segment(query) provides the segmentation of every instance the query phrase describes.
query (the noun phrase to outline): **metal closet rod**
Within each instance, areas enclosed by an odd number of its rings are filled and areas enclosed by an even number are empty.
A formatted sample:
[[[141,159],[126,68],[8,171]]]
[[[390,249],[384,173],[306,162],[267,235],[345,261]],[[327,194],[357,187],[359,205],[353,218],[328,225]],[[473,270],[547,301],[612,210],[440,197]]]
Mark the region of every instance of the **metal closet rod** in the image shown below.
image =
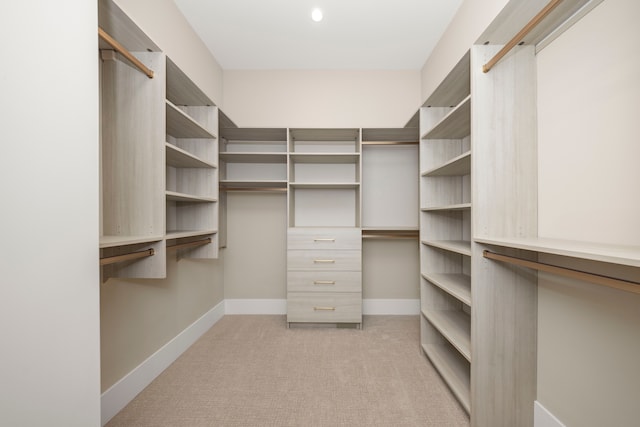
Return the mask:
[[[121,262],[143,258],[155,255],[154,248],[145,250],[134,252],[128,254],[112,256],[100,258],[100,266]]]
[[[200,240],[184,243],[171,245],[167,245],[167,249],[181,249],[189,247],[199,246],[209,244],[213,241],[211,238],[206,238]]]
[[[522,41],[522,39],[544,19],[549,15],[552,10],[562,2],[562,0],[552,0],[517,33],[496,55],[483,66],[483,73],[487,73],[498,62],[515,46]]]
[[[516,257],[499,254],[486,250],[482,253],[484,257],[490,259],[520,266],[554,274],[561,276],[584,281],[621,290],[640,294],[640,283],[582,271],[578,270],[524,259]]]
[[[147,67],[130,52],[122,45],[107,33],[100,27],[98,27],[98,33],[99,37],[111,46],[118,52],[124,56],[127,59],[141,71],[150,78],[154,78],[154,72]]]

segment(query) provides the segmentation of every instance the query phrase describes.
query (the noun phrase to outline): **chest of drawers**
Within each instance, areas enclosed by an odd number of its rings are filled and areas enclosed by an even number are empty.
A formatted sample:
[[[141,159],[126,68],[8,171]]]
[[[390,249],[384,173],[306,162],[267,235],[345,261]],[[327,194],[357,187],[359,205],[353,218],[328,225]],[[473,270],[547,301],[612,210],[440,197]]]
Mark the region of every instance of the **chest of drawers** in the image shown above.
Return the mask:
[[[311,322],[332,323],[355,323],[360,325],[362,321],[362,276],[361,269],[362,257],[361,228],[317,228],[289,228],[288,233],[287,262],[287,322],[307,323]]]

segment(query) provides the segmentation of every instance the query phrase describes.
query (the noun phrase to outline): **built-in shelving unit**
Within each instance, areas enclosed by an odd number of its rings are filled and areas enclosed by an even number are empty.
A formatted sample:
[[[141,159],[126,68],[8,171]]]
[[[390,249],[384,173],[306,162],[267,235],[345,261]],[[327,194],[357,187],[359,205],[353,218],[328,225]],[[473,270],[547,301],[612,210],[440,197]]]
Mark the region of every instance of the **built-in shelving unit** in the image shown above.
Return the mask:
[[[166,250],[196,240],[202,242],[211,240],[215,244],[180,246],[179,257],[213,258],[217,256],[218,198],[217,109],[213,103],[112,1],[100,0],[98,4],[101,33],[100,49],[101,121],[101,204],[100,251],[103,281],[111,277],[142,278],[166,278]],[[144,257],[126,256],[147,253]],[[142,65],[133,66],[137,59]]]
[[[362,282],[361,191],[361,154],[359,129],[290,129],[288,144],[288,227],[287,260],[287,323],[362,323]]]
[[[472,212],[471,193],[471,107],[469,54],[468,52],[426,102],[427,106],[421,109],[420,175],[421,329],[422,348],[467,412],[469,412],[471,398],[470,381],[472,359],[471,340],[471,312],[473,307],[471,293],[471,216]]]
[[[180,251],[180,258],[216,258],[218,251],[217,233],[218,225],[218,142],[217,138],[218,122],[218,113],[214,103],[167,57],[166,99],[165,104],[166,118],[166,232],[167,244],[171,246],[187,243],[195,239],[211,239],[212,243],[199,246],[191,246]]]

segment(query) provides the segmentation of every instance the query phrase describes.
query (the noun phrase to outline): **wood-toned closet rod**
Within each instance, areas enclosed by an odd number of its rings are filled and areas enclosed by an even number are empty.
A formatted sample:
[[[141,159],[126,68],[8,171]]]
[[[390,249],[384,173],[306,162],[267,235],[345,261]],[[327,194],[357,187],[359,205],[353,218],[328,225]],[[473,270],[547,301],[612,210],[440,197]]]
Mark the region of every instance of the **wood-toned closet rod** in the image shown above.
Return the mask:
[[[419,144],[419,141],[362,141],[362,145],[415,145]]]
[[[154,248],[145,250],[134,252],[128,254],[112,256],[100,258],[100,264],[101,266],[110,264],[132,260],[153,256],[155,253]]]
[[[574,279],[585,281],[592,283],[617,289],[640,294],[640,283],[611,277],[582,271],[578,270],[524,259],[516,257],[499,254],[486,250],[482,253],[485,258],[512,264],[554,274]]]
[[[483,66],[483,72],[486,73],[515,46],[522,41],[522,39],[546,17],[557,6],[563,1],[561,0],[552,0],[535,16],[530,21],[492,58]]]
[[[220,188],[220,191],[228,192],[232,192],[236,191],[241,192],[287,192],[287,188],[277,187],[231,187],[227,188]]]
[[[100,27],[98,27],[98,33],[99,37],[121,54],[127,59],[141,71],[150,78],[154,78],[154,72],[148,68],[130,52],[123,46]]]
[[[207,239],[203,239],[195,241],[184,243],[171,245],[167,245],[167,249],[171,249],[175,250],[190,247],[200,246],[204,245],[209,244],[212,242],[212,238],[205,238]]]

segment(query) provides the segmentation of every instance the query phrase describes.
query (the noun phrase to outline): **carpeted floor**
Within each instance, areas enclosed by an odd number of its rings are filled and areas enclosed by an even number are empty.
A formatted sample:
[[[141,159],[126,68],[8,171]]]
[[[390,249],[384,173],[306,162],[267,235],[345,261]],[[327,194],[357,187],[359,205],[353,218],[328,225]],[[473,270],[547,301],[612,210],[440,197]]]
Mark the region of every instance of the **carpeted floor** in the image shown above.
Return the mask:
[[[107,424],[108,427],[131,426],[175,427],[230,426],[469,426],[469,420],[436,372],[419,350],[419,318],[415,316],[365,316],[363,330],[342,328],[294,327],[287,329],[284,316],[231,316],[224,317]]]

